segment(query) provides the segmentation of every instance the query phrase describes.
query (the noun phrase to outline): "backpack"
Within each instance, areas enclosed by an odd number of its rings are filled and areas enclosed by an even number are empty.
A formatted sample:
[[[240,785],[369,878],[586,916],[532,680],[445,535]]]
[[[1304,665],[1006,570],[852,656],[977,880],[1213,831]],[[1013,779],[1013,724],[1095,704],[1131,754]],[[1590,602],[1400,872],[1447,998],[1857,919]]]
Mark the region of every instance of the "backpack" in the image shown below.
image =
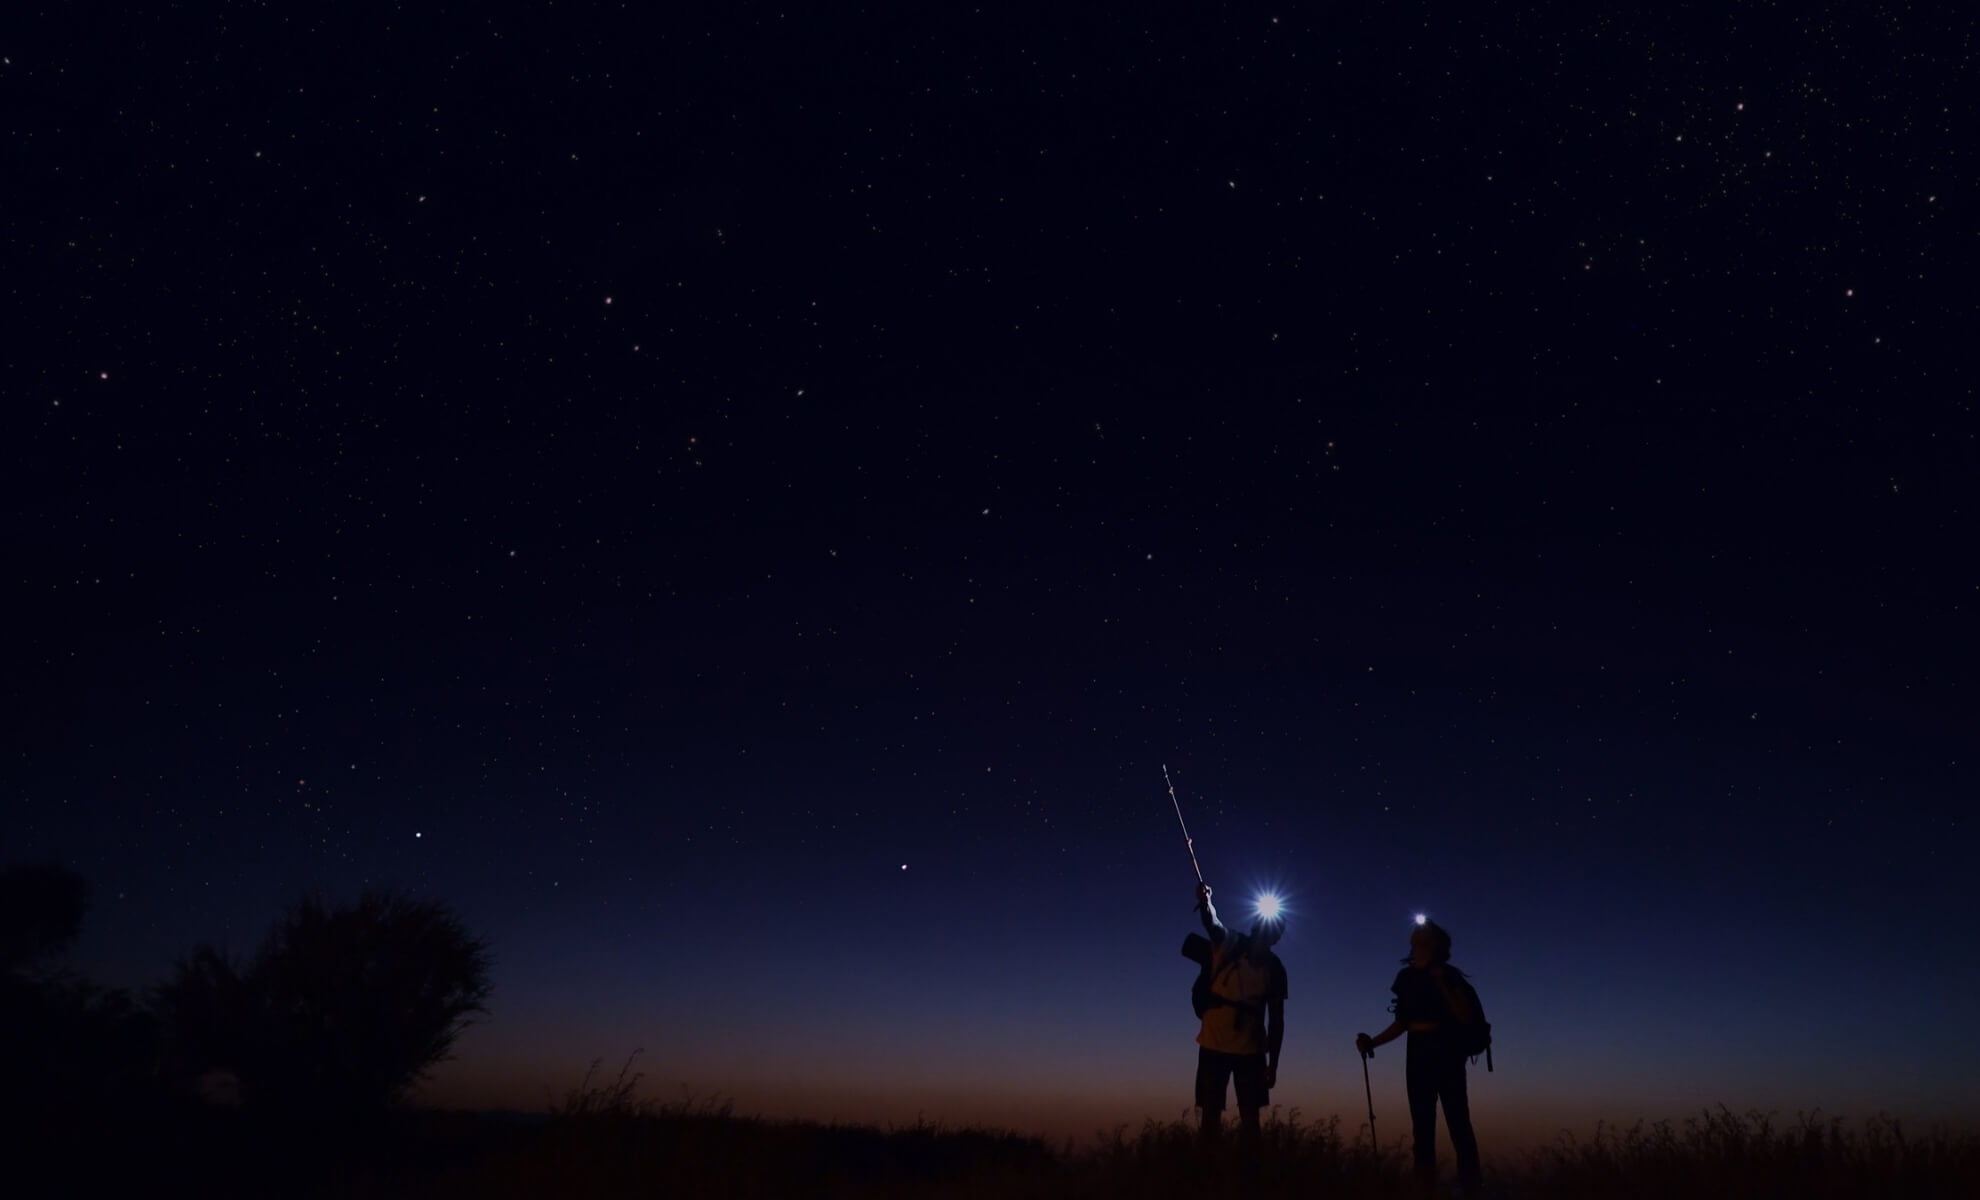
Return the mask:
[[[1192,1009],[1200,1020],[1211,1008],[1233,1004],[1228,1000],[1215,994],[1212,969],[1215,947],[1206,937],[1191,933],[1185,939],[1181,952],[1183,956],[1199,964],[1199,971],[1192,985],[1191,993]],[[1249,935],[1237,934],[1233,954],[1242,953]]]
[[[1192,1008],[1199,1019],[1210,1009],[1225,1002],[1213,992],[1212,963],[1214,959],[1214,946],[1204,936],[1190,933],[1185,939],[1181,952],[1183,956],[1199,964],[1199,970],[1191,989]]]
[[[1482,1054],[1485,1058],[1488,1072],[1493,1071],[1491,1049],[1491,1027],[1477,992],[1468,979],[1459,978],[1457,982],[1473,1011],[1474,1021],[1471,1025],[1455,1024],[1454,1045],[1465,1057],[1474,1061]]]

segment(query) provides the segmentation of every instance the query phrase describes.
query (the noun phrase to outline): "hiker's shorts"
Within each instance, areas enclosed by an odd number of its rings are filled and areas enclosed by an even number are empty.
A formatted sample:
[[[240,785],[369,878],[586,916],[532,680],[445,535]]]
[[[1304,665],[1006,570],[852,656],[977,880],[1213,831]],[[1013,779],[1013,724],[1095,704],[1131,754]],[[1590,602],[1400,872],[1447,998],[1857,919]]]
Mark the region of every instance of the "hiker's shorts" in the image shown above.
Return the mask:
[[[1200,1047],[1195,1087],[1196,1104],[1207,1114],[1219,1114],[1224,1111],[1227,1085],[1234,1081],[1237,1105],[1240,1111],[1263,1110],[1269,1103],[1266,1082],[1266,1058],[1265,1054],[1241,1055],[1225,1053]]]

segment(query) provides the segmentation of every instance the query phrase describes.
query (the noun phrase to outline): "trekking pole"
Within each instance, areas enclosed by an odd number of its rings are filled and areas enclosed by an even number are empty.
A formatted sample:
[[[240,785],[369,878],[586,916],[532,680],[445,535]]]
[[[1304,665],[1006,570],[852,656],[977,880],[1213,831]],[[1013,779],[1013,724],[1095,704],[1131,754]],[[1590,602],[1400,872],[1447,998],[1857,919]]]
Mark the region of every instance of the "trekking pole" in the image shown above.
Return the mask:
[[[1363,1063],[1365,1096],[1367,1097],[1369,1122],[1371,1134],[1371,1149],[1379,1158],[1379,1144],[1376,1137],[1375,1128],[1375,1116],[1372,1104],[1372,1088],[1369,1082],[1368,1061],[1371,1056],[1368,1052],[1362,1052],[1361,1057]]]
[[[1165,780],[1186,844],[1199,885],[1203,884],[1204,880],[1193,849],[1193,840],[1188,833],[1173,786],[1165,764],[1162,767]]]

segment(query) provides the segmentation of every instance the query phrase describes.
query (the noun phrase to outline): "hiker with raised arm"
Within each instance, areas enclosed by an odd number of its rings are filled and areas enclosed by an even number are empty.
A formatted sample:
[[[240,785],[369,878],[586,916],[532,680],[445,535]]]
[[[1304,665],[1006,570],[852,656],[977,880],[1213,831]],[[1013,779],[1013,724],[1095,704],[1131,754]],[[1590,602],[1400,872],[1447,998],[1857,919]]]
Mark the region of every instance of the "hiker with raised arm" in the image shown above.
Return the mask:
[[[1196,904],[1208,942],[1203,980],[1197,989],[1196,1007],[1201,1019],[1194,1099],[1201,1112],[1201,1132],[1206,1144],[1217,1140],[1228,1089],[1234,1087],[1240,1119],[1240,1145],[1254,1155],[1260,1139],[1260,1113],[1269,1103],[1269,1090],[1274,1086],[1284,1032],[1284,1003],[1288,994],[1286,970],[1272,949],[1284,931],[1282,919],[1260,915],[1249,934],[1233,934],[1219,919],[1208,884],[1198,883]]]
[[[1434,922],[1420,918],[1410,938],[1410,953],[1392,985],[1394,1021],[1378,1035],[1357,1034],[1356,1047],[1364,1057],[1406,1033],[1406,1084],[1414,1141],[1414,1168],[1420,1184],[1433,1193],[1437,1177],[1435,1139],[1437,1110],[1440,1100],[1457,1162],[1462,1195],[1478,1195],[1481,1174],[1479,1153],[1469,1114],[1466,1072],[1466,1056],[1489,1048],[1489,1029],[1476,993],[1461,970],[1450,964],[1451,936]]]

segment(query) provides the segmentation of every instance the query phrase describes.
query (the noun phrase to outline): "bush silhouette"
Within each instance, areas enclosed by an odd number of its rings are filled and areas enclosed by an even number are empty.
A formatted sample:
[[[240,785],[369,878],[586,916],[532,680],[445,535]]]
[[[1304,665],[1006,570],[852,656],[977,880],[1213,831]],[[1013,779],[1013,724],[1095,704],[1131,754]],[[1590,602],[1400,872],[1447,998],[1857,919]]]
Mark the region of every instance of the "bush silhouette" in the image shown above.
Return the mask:
[[[380,1113],[448,1052],[490,994],[485,944],[469,935],[446,905],[368,891],[355,904],[332,909],[313,897],[301,900],[277,923],[254,956],[243,965],[204,944],[183,960],[150,1000],[171,1036],[175,1072],[186,1078],[225,1069],[238,1079],[242,1103],[268,1111],[354,1116]]]
[[[62,966],[59,958],[78,934],[87,906],[87,888],[81,875],[54,863],[36,863],[0,871],[0,1060],[8,1064],[0,1091],[0,1121],[71,1122],[77,1113],[104,1115],[159,1101],[159,1032],[156,1021],[125,991],[102,989]]]

